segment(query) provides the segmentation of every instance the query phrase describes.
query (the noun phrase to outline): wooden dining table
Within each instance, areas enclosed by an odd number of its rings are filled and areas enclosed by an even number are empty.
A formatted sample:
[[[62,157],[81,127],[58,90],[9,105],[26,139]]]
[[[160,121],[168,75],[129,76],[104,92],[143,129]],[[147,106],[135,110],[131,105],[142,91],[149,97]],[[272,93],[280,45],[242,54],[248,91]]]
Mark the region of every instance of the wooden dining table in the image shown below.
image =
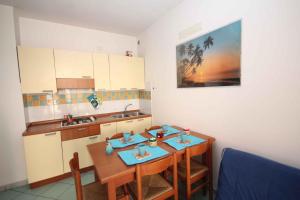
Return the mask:
[[[135,172],[136,168],[135,165],[131,166],[126,165],[118,155],[116,152],[134,148],[136,146],[132,145],[124,148],[114,149],[114,151],[111,155],[106,154],[106,142],[100,142],[88,145],[87,147],[95,168],[96,174],[101,184],[107,184],[107,192],[109,200],[116,200],[116,189],[120,186],[131,182],[135,180]],[[199,133],[191,131],[191,135],[198,137],[207,141],[209,145],[208,150],[205,157],[205,162],[209,169],[209,186],[208,190],[210,199],[212,199],[213,194],[212,161],[212,146],[215,140],[215,138]],[[158,140],[158,146],[166,150],[171,154],[176,152],[178,158],[186,152],[183,150],[178,150],[161,141],[169,138],[177,136],[179,134],[173,134]],[[144,131],[141,135],[147,138],[154,137],[150,134]],[[177,126],[172,126],[177,129],[184,130]]]

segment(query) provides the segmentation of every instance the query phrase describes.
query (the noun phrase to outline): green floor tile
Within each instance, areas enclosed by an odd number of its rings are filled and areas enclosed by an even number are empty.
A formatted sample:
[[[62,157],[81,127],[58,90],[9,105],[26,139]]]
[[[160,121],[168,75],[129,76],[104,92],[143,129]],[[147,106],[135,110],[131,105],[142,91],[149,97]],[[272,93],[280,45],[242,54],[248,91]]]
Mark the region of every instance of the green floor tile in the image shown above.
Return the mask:
[[[49,184],[47,185],[33,189],[30,188],[29,185],[27,185],[19,187],[13,188],[12,190],[19,192],[20,192],[33,195],[39,195],[45,192],[50,189],[53,185],[51,184]]]
[[[39,196],[35,199],[33,200],[54,200],[49,198]]]
[[[71,187],[73,188],[70,188],[63,193],[63,194],[58,197],[59,200],[76,200],[76,193],[75,186]]]
[[[8,190],[0,192],[0,200],[9,200],[13,199],[22,194],[22,193],[17,192],[12,190]]]
[[[88,173],[83,173],[81,176],[81,180],[83,185],[89,184],[90,183],[95,182],[94,173],[92,172],[86,172]]]
[[[45,197],[52,198],[56,199],[57,198],[61,195],[67,190],[72,187],[74,186],[68,184],[62,183],[57,183],[55,184],[48,190],[40,195],[41,196]]]
[[[13,199],[14,200],[35,200],[36,198],[36,196],[28,194],[23,193],[23,194],[20,195]]]
[[[74,178],[73,177],[69,177],[69,178],[64,179],[58,182],[63,183],[64,183],[72,185],[74,185]]]

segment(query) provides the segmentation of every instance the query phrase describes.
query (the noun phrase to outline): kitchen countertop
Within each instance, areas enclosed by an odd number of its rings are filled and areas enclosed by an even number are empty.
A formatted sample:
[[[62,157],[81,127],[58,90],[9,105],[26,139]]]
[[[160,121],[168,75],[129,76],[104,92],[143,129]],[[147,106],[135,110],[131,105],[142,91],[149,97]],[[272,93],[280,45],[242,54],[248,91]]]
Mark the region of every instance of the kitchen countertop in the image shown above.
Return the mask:
[[[97,119],[94,122],[83,124],[71,126],[63,127],[62,128],[61,123],[63,119],[57,120],[52,120],[36,122],[30,123],[27,127],[26,131],[24,131],[23,136],[27,136],[46,133],[57,131],[60,131],[68,129],[83,127],[88,126],[113,122],[123,121],[128,120],[141,118],[150,117],[153,115],[149,114],[145,114],[137,116],[121,118],[113,118],[112,115],[121,114],[124,112],[113,112],[115,113],[110,113],[94,115],[90,115],[88,116],[93,116]],[[130,111],[126,111],[129,112],[137,112],[140,110],[132,110]],[[86,117],[84,116],[79,116],[82,117]]]

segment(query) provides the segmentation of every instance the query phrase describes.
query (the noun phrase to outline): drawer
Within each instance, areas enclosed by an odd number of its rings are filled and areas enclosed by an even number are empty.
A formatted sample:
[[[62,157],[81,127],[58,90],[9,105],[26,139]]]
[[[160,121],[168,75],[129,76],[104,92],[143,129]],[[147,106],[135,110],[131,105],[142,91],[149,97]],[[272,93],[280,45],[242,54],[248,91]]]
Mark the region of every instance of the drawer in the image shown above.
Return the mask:
[[[86,137],[96,135],[100,133],[100,129],[99,125],[93,125],[91,126],[87,126],[74,128],[61,131],[61,140],[63,141],[72,140],[74,139]]]

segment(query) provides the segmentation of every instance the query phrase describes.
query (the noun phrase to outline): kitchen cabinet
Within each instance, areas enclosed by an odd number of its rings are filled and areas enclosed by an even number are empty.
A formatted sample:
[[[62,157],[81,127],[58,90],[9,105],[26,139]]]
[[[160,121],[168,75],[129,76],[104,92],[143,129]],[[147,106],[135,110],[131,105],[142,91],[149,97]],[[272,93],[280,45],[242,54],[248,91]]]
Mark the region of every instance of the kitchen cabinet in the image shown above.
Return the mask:
[[[152,123],[152,118],[150,117],[146,117],[148,118],[142,118],[136,119],[135,126],[135,130],[137,133],[141,133],[145,131],[145,129],[149,129],[151,127]]]
[[[122,89],[144,89],[144,59],[139,57],[132,57],[117,55],[110,55],[109,57],[110,69],[110,83],[111,89],[117,90]]]
[[[117,132],[117,123],[115,122],[111,122],[113,123],[108,123],[102,124],[100,125],[100,129],[102,137],[105,137],[103,138],[109,137],[109,138],[116,134]]]
[[[64,173],[70,172],[69,162],[72,158],[74,152],[78,152],[79,156],[79,164],[80,168],[83,168],[88,167],[92,165],[92,162],[89,154],[87,149],[87,145],[102,141],[106,140],[105,139],[102,135],[96,135],[92,136],[81,138],[71,140],[63,141],[62,143],[63,155],[63,159]]]
[[[93,53],[94,74],[95,90],[109,90],[110,88],[110,77],[109,79],[110,74],[109,63],[109,59],[107,54]]]
[[[148,118],[140,118],[136,119],[128,120],[117,122],[117,132],[119,133],[124,132],[128,132],[133,131],[135,133],[139,133],[144,132],[145,129],[150,127],[151,125],[151,117],[146,117]]]
[[[134,88],[141,89],[145,89],[145,80],[144,63],[144,58],[140,57],[129,57],[129,62],[130,70],[132,73],[132,79],[131,86],[129,87]]]
[[[71,51],[66,50],[54,49],[55,68],[56,70],[56,78],[93,78],[93,63],[92,54],[87,52]]]
[[[27,171],[28,182],[31,183],[50,178],[63,174],[63,164],[62,153],[61,140],[61,136],[60,132],[53,132],[49,133],[27,136],[23,137],[25,152],[26,159]]]
[[[55,70],[53,53],[53,49],[43,48],[30,48],[18,46],[18,58],[20,71],[21,83],[22,93],[35,93],[52,92],[56,92],[56,83]]]

